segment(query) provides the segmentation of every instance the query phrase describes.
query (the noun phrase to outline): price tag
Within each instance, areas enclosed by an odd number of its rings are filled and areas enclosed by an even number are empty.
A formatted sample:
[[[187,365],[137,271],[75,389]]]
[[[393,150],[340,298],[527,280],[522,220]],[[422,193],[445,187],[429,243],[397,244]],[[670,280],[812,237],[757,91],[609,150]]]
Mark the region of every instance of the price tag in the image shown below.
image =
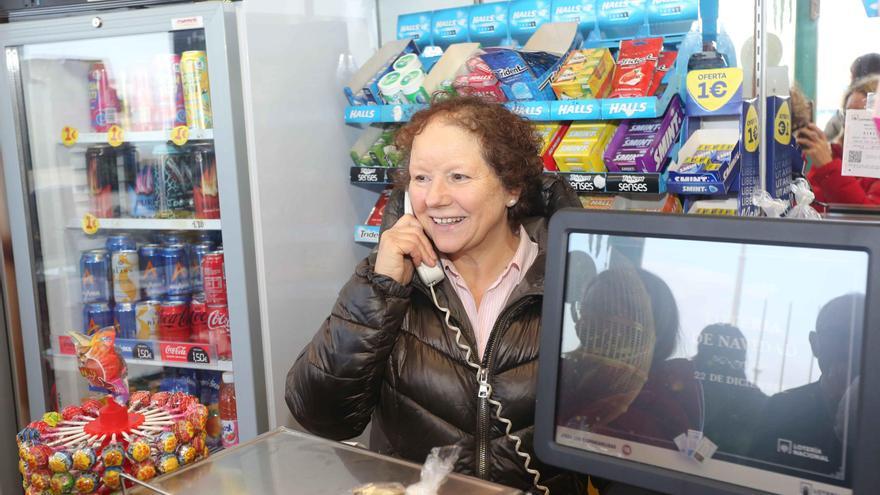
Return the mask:
[[[94,215],[88,212],[83,218],[81,223],[83,232],[88,235],[93,235],[98,232],[99,228],[99,219]]]
[[[725,69],[719,69],[692,71],[688,73],[686,83],[689,96],[700,107],[705,111],[712,113],[717,112],[729,104],[737,94],[741,94],[743,79],[742,69],[730,68]]]
[[[174,128],[171,133],[171,140],[174,144],[178,146],[182,146],[186,144],[188,140],[189,136],[189,131],[188,127],[182,125]]]
[[[201,230],[205,229],[205,221],[203,220],[197,219],[192,221],[192,228],[197,230]]]
[[[62,142],[65,146],[70,147],[74,146],[77,142],[78,138],[78,131],[76,128],[69,126],[65,126],[62,130]]]
[[[747,152],[752,153],[756,152],[760,143],[759,124],[758,112],[754,106],[749,106],[746,118],[744,131],[745,148]]]
[[[124,141],[124,134],[123,130],[120,126],[113,124],[107,132],[107,141],[111,146],[116,147],[120,146]]]
[[[789,102],[785,101],[780,106],[774,120],[774,137],[777,142],[783,145],[789,145],[791,141],[791,114]]]

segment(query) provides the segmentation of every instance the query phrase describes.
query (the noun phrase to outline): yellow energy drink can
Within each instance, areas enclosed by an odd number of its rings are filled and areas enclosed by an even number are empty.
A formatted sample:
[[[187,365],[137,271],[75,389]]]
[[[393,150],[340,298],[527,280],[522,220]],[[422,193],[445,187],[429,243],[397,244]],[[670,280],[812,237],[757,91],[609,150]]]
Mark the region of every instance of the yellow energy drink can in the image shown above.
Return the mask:
[[[202,51],[187,51],[182,53],[180,61],[180,69],[183,88],[187,124],[190,128],[213,129],[213,120],[206,53]]]

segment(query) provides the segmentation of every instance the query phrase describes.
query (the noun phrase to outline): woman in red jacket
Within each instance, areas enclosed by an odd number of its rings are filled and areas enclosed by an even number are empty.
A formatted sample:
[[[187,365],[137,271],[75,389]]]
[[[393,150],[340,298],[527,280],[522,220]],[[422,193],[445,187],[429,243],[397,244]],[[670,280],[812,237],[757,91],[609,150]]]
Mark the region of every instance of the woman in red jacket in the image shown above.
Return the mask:
[[[812,166],[807,175],[817,201],[825,203],[864,204],[880,204],[880,179],[868,178],[842,175],[843,142],[830,144],[823,131],[814,124],[810,124],[797,132],[797,141]],[[846,109],[866,109],[867,93],[876,92],[880,78],[873,76],[858,81],[851,86],[844,101]]]

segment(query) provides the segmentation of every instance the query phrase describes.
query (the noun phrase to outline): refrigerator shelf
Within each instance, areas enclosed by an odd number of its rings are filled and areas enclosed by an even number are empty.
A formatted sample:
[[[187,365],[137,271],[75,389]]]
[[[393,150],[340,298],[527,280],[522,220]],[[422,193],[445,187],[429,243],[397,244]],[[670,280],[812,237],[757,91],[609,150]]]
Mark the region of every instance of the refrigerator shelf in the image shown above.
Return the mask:
[[[222,371],[232,371],[232,361],[217,359],[216,345],[211,344],[184,342],[174,342],[132,339],[116,339],[116,346],[128,365],[134,365]],[[56,361],[66,359],[75,359],[75,350],[73,342],[69,336],[62,335],[57,337],[58,344],[57,351],[51,350],[47,351],[47,355]]]
[[[152,219],[130,218],[98,218],[98,231],[103,230],[145,230],[176,231],[180,230],[189,231],[221,231],[221,219]],[[69,224],[68,228],[80,230],[83,229],[81,222],[75,221]]]
[[[161,142],[172,141],[173,128],[168,130],[152,131],[144,131],[140,132],[132,131],[128,131],[124,132],[124,142]],[[79,133],[76,144],[104,144],[108,143],[108,136],[106,132]],[[189,128],[189,134],[188,141],[203,140],[213,140],[213,129]]]
[[[125,361],[128,366],[138,366],[159,367],[204,370],[227,372],[233,371],[232,361],[221,361],[207,365],[192,363],[187,363],[145,360],[127,358]],[[50,352],[46,355],[53,360],[53,365],[58,369],[62,369],[70,371],[74,371],[76,366],[75,356],[63,354],[54,354]]]

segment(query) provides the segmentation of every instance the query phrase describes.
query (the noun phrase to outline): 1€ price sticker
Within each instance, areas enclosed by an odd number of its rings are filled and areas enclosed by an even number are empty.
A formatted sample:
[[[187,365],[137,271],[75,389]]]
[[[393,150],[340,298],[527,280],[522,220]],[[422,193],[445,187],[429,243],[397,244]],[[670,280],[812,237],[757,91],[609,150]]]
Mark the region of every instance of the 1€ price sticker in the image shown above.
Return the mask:
[[[108,129],[107,134],[107,143],[113,147],[117,147],[121,145],[124,141],[124,133],[122,128],[118,125],[114,124]]]
[[[88,213],[84,215],[81,223],[83,232],[88,235],[93,235],[97,233],[99,229],[99,220],[94,214]]]
[[[784,101],[780,106],[774,120],[774,137],[777,142],[783,145],[789,145],[791,141],[791,115],[790,106],[788,101]]]
[[[65,146],[70,147],[74,146],[78,140],[78,130],[74,127],[69,126],[65,126],[62,130],[61,136],[62,142]]]
[[[182,146],[186,144],[189,138],[189,131],[188,127],[182,125],[174,128],[171,133],[171,140],[174,144],[178,146]]]
[[[745,148],[747,152],[752,153],[756,152],[760,143],[759,124],[758,114],[756,109],[753,105],[749,107],[746,118],[744,131]]]
[[[737,94],[741,94],[743,79],[742,69],[732,68],[716,69],[692,71],[688,73],[686,83],[689,96],[703,109],[708,112],[717,112],[730,103]]]

